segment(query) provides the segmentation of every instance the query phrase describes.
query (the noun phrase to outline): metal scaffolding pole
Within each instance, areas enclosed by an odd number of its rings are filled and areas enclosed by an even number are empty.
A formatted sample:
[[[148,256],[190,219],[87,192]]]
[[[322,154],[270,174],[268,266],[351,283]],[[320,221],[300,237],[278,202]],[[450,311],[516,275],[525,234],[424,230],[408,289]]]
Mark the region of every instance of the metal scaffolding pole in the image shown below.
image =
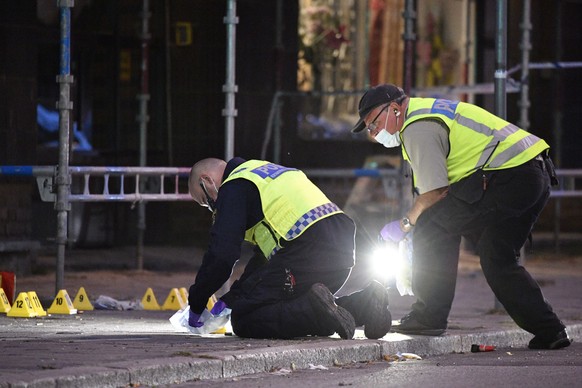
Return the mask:
[[[553,103],[554,112],[553,131],[553,140],[554,144],[552,152],[552,156],[557,168],[562,167],[562,145],[563,130],[562,126],[563,112],[563,81],[562,70],[565,66],[556,66],[554,76],[554,88],[553,92],[555,97]],[[556,11],[555,12],[556,21],[555,22],[556,26],[554,50],[555,58],[555,63],[562,63],[563,50],[562,46],[563,32],[560,20],[562,16],[563,5],[563,1],[560,0],[555,2]]]
[[[506,109],[506,83],[507,73],[506,69],[507,47],[507,4],[506,0],[497,0],[496,7],[496,39],[495,43],[496,53],[496,67],[494,77],[495,114],[505,120],[507,116]],[[494,307],[497,311],[503,309],[503,307],[497,298],[494,298]],[[523,255],[524,250],[522,247],[521,251]]]
[[[554,75],[554,99],[553,104],[554,109],[553,122],[553,143],[552,157],[558,169],[562,166],[562,150],[563,130],[562,126],[563,110],[563,85],[561,68],[557,68]],[[555,47],[555,60],[557,64],[562,60],[562,38],[563,33],[560,21],[562,13],[562,0],[555,2],[556,10],[555,14],[556,20]],[[561,228],[559,218],[555,216],[554,223],[554,232],[555,252],[560,254],[561,248],[559,237]],[[554,211],[556,215],[560,215],[562,208],[561,200],[558,197],[554,203]]]
[[[144,167],[147,163],[147,128],[149,120],[148,111],[148,102],[150,98],[149,89],[149,43],[150,39],[149,26],[149,19],[151,16],[149,9],[149,0],[143,0],[142,19],[141,48],[141,90],[137,97],[139,101],[139,113],[136,118],[139,124],[140,152],[139,166]],[[136,269],[143,270],[143,255],[144,237],[146,226],[145,202],[141,201],[138,205],[138,217],[137,228],[138,234],[137,238],[136,261]],[[143,181],[138,184],[143,185]]]
[[[56,80],[59,85],[59,99],[56,106],[59,111],[59,161],[56,174],[57,198],[54,206],[57,213],[57,234],[56,239],[57,249],[55,295],[63,288],[64,276],[65,250],[68,239],[68,213],[70,209],[69,195],[70,191],[69,161],[70,143],[70,117],[73,103],[70,99],[70,87],[73,82],[73,77],[70,73],[70,37],[71,9],[74,5],[74,0],[58,0],[57,5],[60,10],[60,70]]]
[[[495,114],[505,120],[507,115],[506,108],[506,88],[507,70],[506,71],[507,60],[507,4],[506,0],[497,0],[496,7],[496,40],[495,44],[496,52],[496,67],[494,76],[495,98]]]
[[[465,40],[464,44],[465,52],[465,56],[463,64],[463,81],[464,85],[468,85],[473,82],[473,78],[471,75],[471,68],[472,62],[471,58],[474,57],[473,48],[473,34],[472,25],[474,4],[474,0],[467,0],[467,4],[465,10]],[[464,94],[461,99],[462,101],[469,102],[473,102],[472,95]]]
[[[528,116],[530,104],[529,97],[529,63],[530,57],[529,55],[532,47],[530,37],[530,31],[532,30],[531,17],[531,4],[530,0],[523,0],[523,11],[521,27],[522,31],[522,41],[520,47],[522,52],[521,71],[521,79],[520,84],[521,93],[519,105],[520,107],[520,127],[528,131],[530,123]]]
[[[405,9],[403,15],[405,24],[403,38],[405,43],[404,54],[404,63],[403,88],[405,93],[410,94],[410,92],[414,86],[413,84],[415,69],[414,63],[416,38],[415,30],[416,20],[416,0],[406,0],[405,5]]]
[[[172,167],[174,163],[173,150],[173,136],[172,113],[172,78],[171,45],[170,31],[171,27],[171,17],[170,13],[171,9],[170,4],[170,0],[165,0],[165,45],[164,49],[165,53],[165,88],[166,98],[165,102],[166,116],[167,146],[168,158],[168,165]]]
[[[416,51],[415,51],[417,36],[416,34],[417,8],[416,0],[405,0],[405,9],[402,15],[404,19],[404,33],[402,37],[404,41],[404,62],[403,89],[408,96],[414,87],[415,71],[415,59]],[[405,187],[408,181],[407,175],[405,171],[405,163],[402,155],[400,155],[400,177],[398,196],[398,201],[401,205],[402,212],[411,207],[413,200],[413,194],[407,195]],[[411,182],[409,187],[413,187]],[[402,216],[402,213],[397,216]]]
[[[221,113],[225,118],[225,159],[230,160],[234,155],[234,120],[237,115],[237,111],[235,107],[235,95],[238,90],[235,80],[235,56],[236,52],[235,48],[236,38],[236,25],[238,22],[238,18],[236,15],[236,0],[229,0],[227,4],[227,15],[224,19],[227,29],[227,51],[226,82],[223,87],[223,91],[226,95],[225,108]]]
[[[275,95],[282,90],[282,71],[283,69],[282,62],[284,46],[283,39],[284,20],[282,0],[277,0],[276,19],[276,46],[277,50],[276,65],[276,88]],[[282,141],[281,132],[277,130],[274,134],[274,151],[273,160],[276,164],[281,162],[280,152]],[[277,99],[276,109],[274,113],[275,126],[279,127],[281,123],[281,101]]]

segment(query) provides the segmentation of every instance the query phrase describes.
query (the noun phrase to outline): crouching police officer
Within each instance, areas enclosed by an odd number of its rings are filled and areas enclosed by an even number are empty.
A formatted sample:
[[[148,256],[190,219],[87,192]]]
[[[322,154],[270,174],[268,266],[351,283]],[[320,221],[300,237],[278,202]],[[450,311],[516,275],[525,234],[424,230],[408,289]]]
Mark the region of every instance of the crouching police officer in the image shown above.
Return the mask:
[[[327,336],[337,333],[344,339],[352,339],[356,326],[363,325],[367,338],[381,338],[390,330],[391,324],[387,292],[380,283],[372,282],[365,289],[337,299],[333,295],[344,285],[354,264],[355,224],[336,204],[330,201],[301,171],[265,161],[235,158],[227,162],[209,157],[193,165],[189,179],[189,190],[194,201],[212,211],[214,220],[210,232],[210,242],[194,284],[189,288],[190,325],[200,327],[199,318],[209,298],[229,279],[234,265],[240,257],[243,239],[255,245],[254,253],[241,276],[221,298],[213,309],[215,313],[226,305],[232,310],[231,321],[235,335],[251,338],[290,338],[310,335]]]

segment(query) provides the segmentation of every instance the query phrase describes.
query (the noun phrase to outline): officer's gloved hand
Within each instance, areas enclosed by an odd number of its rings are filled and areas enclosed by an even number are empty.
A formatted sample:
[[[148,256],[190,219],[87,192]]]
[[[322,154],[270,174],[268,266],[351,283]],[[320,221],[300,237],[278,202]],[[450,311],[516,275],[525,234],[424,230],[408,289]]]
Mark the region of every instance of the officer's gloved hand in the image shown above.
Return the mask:
[[[191,309],[189,312],[189,316],[188,323],[191,327],[195,327],[198,328],[203,326],[204,324],[203,322],[199,322],[199,321],[201,314],[194,313]]]
[[[396,220],[387,224],[381,229],[380,233],[380,237],[385,241],[391,241],[395,243],[399,243],[408,234],[401,230],[400,224],[400,220]]]
[[[214,305],[211,310],[210,313],[215,316],[219,315],[224,309],[228,307],[225,302],[220,299],[218,299],[218,300]]]

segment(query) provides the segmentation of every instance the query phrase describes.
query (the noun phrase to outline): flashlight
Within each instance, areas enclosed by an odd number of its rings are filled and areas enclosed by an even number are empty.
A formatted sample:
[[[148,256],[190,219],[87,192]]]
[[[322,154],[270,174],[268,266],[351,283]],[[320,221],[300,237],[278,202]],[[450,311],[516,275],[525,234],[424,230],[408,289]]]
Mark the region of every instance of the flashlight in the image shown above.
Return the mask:
[[[399,260],[400,253],[397,245],[390,243],[382,243],[373,250],[371,258],[371,269],[373,272],[374,276],[385,282],[393,282],[395,279],[401,268],[401,260]]]
[[[392,242],[382,241],[372,253],[370,260],[371,264],[370,269],[373,271],[372,276],[383,284],[388,287],[395,287],[401,295],[413,295],[412,286],[412,243],[410,239],[406,238],[397,244]]]

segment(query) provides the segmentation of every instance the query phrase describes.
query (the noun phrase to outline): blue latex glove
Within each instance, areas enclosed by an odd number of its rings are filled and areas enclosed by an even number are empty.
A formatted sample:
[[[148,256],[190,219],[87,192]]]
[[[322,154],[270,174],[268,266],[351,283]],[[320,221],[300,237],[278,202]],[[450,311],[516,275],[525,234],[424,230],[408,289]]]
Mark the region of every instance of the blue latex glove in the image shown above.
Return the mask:
[[[219,315],[224,309],[228,307],[225,302],[220,299],[218,299],[218,300],[214,305],[211,310],[210,313],[215,316]]]
[[[194,313],[191,309],[189,312],[189,316],[188,323],[191,327],[195,327],[198,328],[203,326],[204,324],[203,322],[199,322],[199,321],[201,314]]]
[[[403,231],[400,227],[400,220],[396,220],[387,224],[382,228],[380,232],[380,236],[383,240],[387,241],[391,241],[397,243],[404,239],[407,233]]]

